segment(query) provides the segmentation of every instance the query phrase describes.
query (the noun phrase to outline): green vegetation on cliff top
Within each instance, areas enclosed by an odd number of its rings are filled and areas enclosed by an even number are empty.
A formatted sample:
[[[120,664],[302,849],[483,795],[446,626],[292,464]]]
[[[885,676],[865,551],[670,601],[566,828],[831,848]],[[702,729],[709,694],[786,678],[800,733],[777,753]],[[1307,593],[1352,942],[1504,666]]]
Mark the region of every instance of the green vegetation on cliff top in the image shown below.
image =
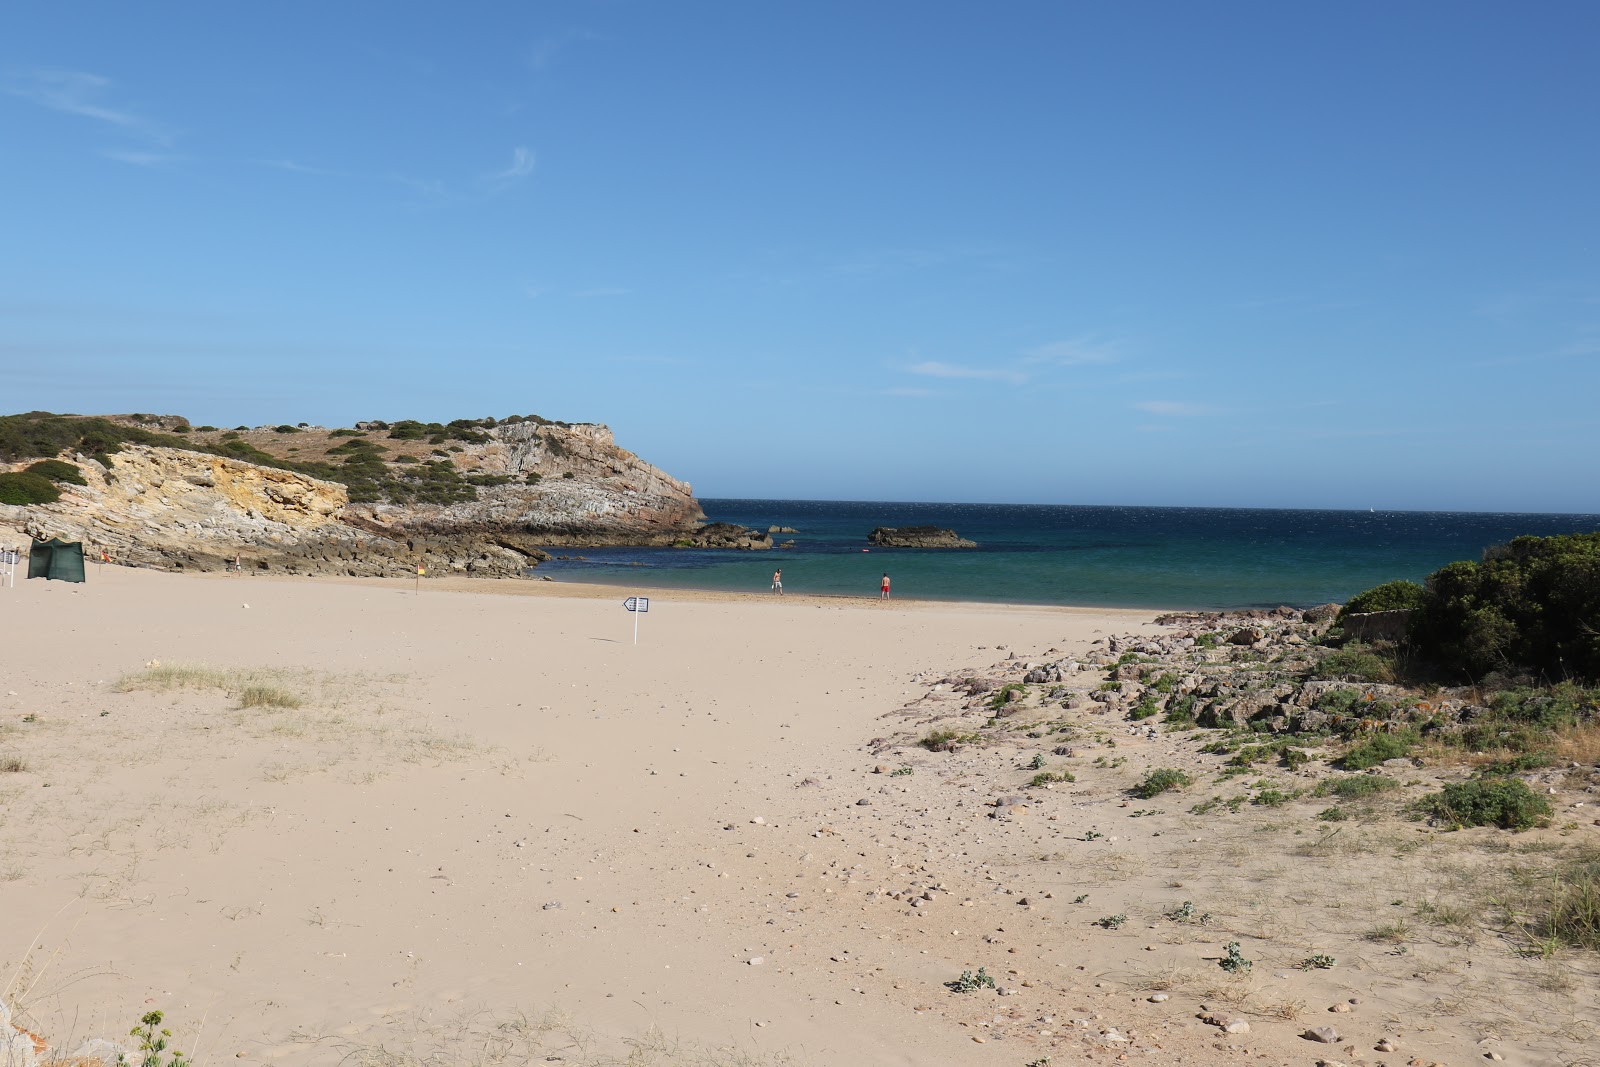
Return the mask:
[[[281,432],[296,435],[279,437],[270,451],[264,439],[253,443],[242,438],[239,431],[218,432],[212,427],[193,428],[185,421],[138,414],[126,418],[66,415],[38,411],[0,417],[0,463],[39,458],[55,464],[46,471],[37,463],[24,472],[0,476],[0,503],[25,504],[53,502],[60,495],[53,482],[75,480],[54,468],[74,466],[54,461],[63,452],[77,452],[111,468],[111,456],[129,445],[160,446],[220,456],[346,485],[353,502],[448,505],[476,499],[478,487],[512,482],[509,476],[459,470],[449,455],[426,459],[402,453],[385,460],[386,447],[369,439],[380,434],[396,441],[444,445],[448,440],[480,445],[490,439],[484,431],[497,425],[527,422],[565,427],[572,424],[531,416],[455,420],[447,423],[410,421],[364,423],[366,430],[336,430],[325,434],[325,450],[302,445],[306,425],[277,427],[261,438]],[[303,449],[323,452],[319,457],[279,454],[279,450],[298,453]],[[334,438],[349,438],[335,445]]]

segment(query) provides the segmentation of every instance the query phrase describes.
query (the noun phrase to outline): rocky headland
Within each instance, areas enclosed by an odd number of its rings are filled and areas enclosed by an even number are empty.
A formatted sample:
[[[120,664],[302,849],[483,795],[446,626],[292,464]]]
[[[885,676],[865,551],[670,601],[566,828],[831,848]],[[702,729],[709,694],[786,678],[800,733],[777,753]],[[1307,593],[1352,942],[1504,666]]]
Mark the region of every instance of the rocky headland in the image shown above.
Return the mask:
[[[546,557],[543,546],[668,543],[699,536],[704,515],[689,486],[616,445],[609,427],[596,424],[568,424],[521,416],[438,424],[369,422],[347,429],[284,425],[226,430],[194,427],[179,417],[126,416],[81,420],[82,431],[67,416],[9,416],[4,442],[15,462],[0,465],[0,473],[25,470],[43,449],[16,445],[28,433],[65,435],[72,442],[53,457],[72,465],[80,477],[58,482],[59,500],[0,507],[0,542],[55,536],[83,543],[93,560],[105,553],[114,563],[170,569],[218,570],[238,563],[244,570],[365,576],[409,574],[420,564],[429,572],[513,577]]]
[[[898,528],[879,527],[870,532],[867,539],[873,546],[907,548],[976,548],[976,543],[961,537],[954,531],[927,525]]]

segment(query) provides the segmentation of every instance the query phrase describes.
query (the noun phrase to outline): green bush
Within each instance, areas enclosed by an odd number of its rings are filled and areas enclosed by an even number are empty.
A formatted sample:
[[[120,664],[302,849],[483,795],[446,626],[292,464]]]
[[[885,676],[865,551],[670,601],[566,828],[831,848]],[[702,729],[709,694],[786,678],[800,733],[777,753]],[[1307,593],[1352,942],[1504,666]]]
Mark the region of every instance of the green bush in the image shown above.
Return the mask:
[[[1441,792],[1424,797],[1419,803],[1421,810],[1459,826],[1497,826],[1503,829],[1522,830],[1547,822],[1552,811],[1548,801],[1519,779],[1500,778],[1474,780],[1446,785]]]
[[[302,432],[298,427],[286,424],[282,424],[274,427],[275,432],[281,434],[293,434]]]
[[[80,469],[74,464],[58,460],[42,460],[25,468],[25,473],[36,474],[53,482],[80,485],[88,485]]]
[[[1494,671],[1532,673],[1554,679],[1574,677],[1600,680],[1600,629],[1593,624],[1600,615],[1600,532],[1548,537],[1523,536],[1486,552],[1482,562],[1462,561],[1448,565],[1427,577],[1425,602],[1411,623],[1411,639],[1418,652],[1447,670],[1478,678]]]
[[[1396,676],[1396,666],[1393,658],[1361,645],[1353,645],[1327,655],[1318,663],[1311,676],[1320,680],[1338,680],[1389,683],[1394,681]]]
[[[1150,799],[1162,793],[1187,787],[1192,781],[1189,775],[1175,769],[1167,768],[1159,768],[1151,771],[1132,791],[1142,799]]]
[[[60,499],[60,491],[50,480],[37,474],[20,472],[0,474],[0,504],[19,506],[53,503]]]
[[[1418,742],[1419,737],[1415,730],[1409,729],[1397,732],[1377,734],[1348,750],[1338,764],[1346,771],[1361,771],[1378,765],[1386,760],[1405,757]]]
[[[1389,582],[1358,594],[1342,607],[1339,618],[1353,614],[1418,608],[1426,597],[1424,587],[1407,579]]]
[[[1393,779],[1379,774],[1358,774],[1347,777],[1328,779],[1319,784],[1316,790],[1317,795],[1332,795],[1344,800],[1355,800],[1368,798],[1399,787],[1399,783]]]

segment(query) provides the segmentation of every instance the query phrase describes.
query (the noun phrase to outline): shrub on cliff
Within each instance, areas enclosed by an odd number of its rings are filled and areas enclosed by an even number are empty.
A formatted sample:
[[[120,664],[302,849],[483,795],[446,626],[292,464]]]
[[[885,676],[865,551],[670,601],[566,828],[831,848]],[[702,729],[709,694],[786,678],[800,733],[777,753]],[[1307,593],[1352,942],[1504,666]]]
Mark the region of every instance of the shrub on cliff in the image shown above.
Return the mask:
[[[0,504],[19,506],[53,503],[60,499],[60,491],[49,479],[36,474],[25,472],[0,474]]]
[[[25,473],[36,474],[55,483],[65,483],[86,486],[87,482],[79,468],[74,464],[58,460],[43,460],[26,467]]]

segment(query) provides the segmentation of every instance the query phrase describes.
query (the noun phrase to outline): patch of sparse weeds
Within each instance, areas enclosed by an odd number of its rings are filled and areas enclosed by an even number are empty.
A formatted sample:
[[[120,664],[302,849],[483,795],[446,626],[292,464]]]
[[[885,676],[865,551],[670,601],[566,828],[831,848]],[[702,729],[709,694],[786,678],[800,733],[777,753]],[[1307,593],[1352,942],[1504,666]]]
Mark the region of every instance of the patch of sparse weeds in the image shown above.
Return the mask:
[[[1032,788],[1036,788],[1054,784],[1075,782],[1077,778],[1069,771],[1064,769],[1059,771],[1043,771],[1033,776],[1026,785]]]
[[[1074,898],[1073,903],[1076,904],[1080,904],[1085,902],[1089,899],[1089,894],[1083,893]]]
[[[29,769],[27,762],[20,756],[0,756],[0,773],[23,773]]]
[[[1539,934],[1585,949],[1600,950],[1600,853],[1587,851],[1558,866],[1547,878],[1540,880],[1538,892],[1541,899],[1537,907],[1534,928]]]
[[[1153,696],[1148,693],[1142,697],[1140,701],[1128,714],[1128,719],[1136,721],[1153,717],[1159,713],[1160,709],[1159,705]]]
[[[1549,767],[1555,760],[1554,754],[1546,750],[1519,753],[1481,765],[1474,772],[1474,777],[1503,777]]]
[[[1119,928],[1127,922],[1127,915],[1119,913],[1112,915],[1104,916],[1099,919],[1095,920],[1092,924],[1108,930],[1114,930]]]
[[[1042,769],[1045,765],[1045,756],[1041,753],[1036,753],[1025,769],[1038,770]]]
[[[1096,757],[1093,762],[1093,766],[1109,769],[1114,769],[1123,765],[1127,762],[1127,757],[1119,756],[1110,759],[1104,755]]]
[[[1350,817],[1346,810],[1336,805],[1325,809],[1318,814],[1318,819],[1325,822],[1339,822],[1348,820]]]
[[[1194,805],[1190,810],[1190,814],[1203,815],[1210,813],[1223,804],[1221,796],[1213,796],[1207,800]]]
[[[1158,768],[1151,771],[1132,791],[1142,799],[1150,799],[1165,792],[1184,788],[1191,784],[1192,779],[1184,772],[1169,768]]]
[[[303,700],[297,695],[280,687],[264,685],[250,685],[239,692],[240,708],[261,707],[274,707],[291,709],[303,706]]]
[[[1014,700],[1019,700],[1026,696],[1028,691],[1025,684],[1012,682],[1014,683],[1007,683],[993,693],[987,702],[987,707],[991,710],[999,710]],[[1011,696],[1015,693],[1016,697]]]
[[[1105,835],[1095,830],[1090,830],[1085,833],[1083,840],[1086,842],[1091,842],[1095,840],[1104,838]]]
[[[1302,961],[1299,965],[1300,969],[1308,971],[1314,969],[1331,969],[1336,966],[1337,961],[1334,957],[1324,954],[1315,954]]]
[[[1412,728],[1393,732],[1376,734],[1348,750],[1340,760],[1339,765],[1348,772],[1365,770],[1391,759],[1407,757],[1420,739],[1418,733]]]
[[[963,971],[959,977],[943,984],[954,993],[969,993],[985,988],[996,989],[996,980],[987,972],[985,967],[980,967],[975,974],[969,969]]]
[[[1399,782],[1383,774],[1359,774],[1342,777],[1326,779],[1318,784],[1314,792],[1318,796],[1333,796],[1346,801],[1365,799],[1399,787]]]
[[[1169,694],[1179,682],[1178,676],[1170,672],[1164,672],[1151,683],[1151,688],[1158,693]]]
[[[1166,918],[1174,922],[1193,925],[1208,925],[1212,920],[1211,913],[1199,913],[1193,902],[1186,900],[1178,907],[1166,913]]]
[[[934,730],[922,738],[918,743],[921,747],[934,752],[949,751],[952,745],[971,743],[978,740],[978,735],[970,732],[964,732],[948,728]]]
[[[1112,680],[1104,682],[1096,688],[1098,692],[1119,692],[1122,687],[1121,681]]]
[[[1411,932],[1410,924],[1404,919],[1397,919],[1379,925],[1366,933],[1365,938],[1374,942],[1398,944],[1408,939]]]
[[[1395,681],[1399,672],[1394,655],[1355,642],[1322,658],[1312,673],[1314,679],[1383,683],[1390,683]]]
[[[1214,649],[1218,647],[1221,642],[1223,635],[1216,632],[1201,633],[1197,638],[1195,642],[1196,646],[1202,649]]]
[[[890,773],[890,777],[911,776],[914,772],[914,768],[910,765],[903,765]]]
[[[1251,803],[1259,806],[1274,807],[1281,806],[1301,796],[1303,791],[1299,790],[1284,791],[1274,786],[1268,786],[1259,790],[1251,799]]]
[[[1240,944],[1236,941],[1228,943],[1225,947],[1225,956],[1219,960],[1219,966],[1224,970],[1234,974],[1244,974],[1250,972],[1254,962],[1243,956]]]

